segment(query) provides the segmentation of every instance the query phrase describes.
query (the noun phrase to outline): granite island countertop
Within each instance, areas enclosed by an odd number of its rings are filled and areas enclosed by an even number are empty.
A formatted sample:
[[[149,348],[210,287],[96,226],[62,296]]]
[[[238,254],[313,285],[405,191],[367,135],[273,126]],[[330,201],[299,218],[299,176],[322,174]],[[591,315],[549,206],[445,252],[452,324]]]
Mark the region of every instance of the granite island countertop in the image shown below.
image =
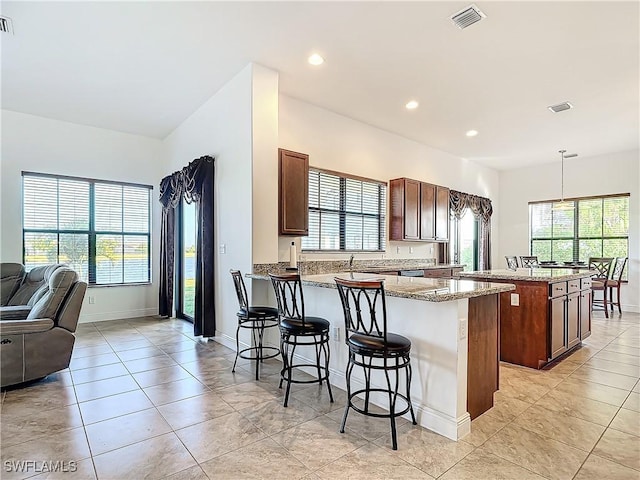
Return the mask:
[[[561,281],[572,280],[582,278],[587,278],[593,275],[593,271],[586,269],[577,271],[574,269],[557,269],[535,268],[519,268],[515,270],[505,269],[463,272],[459,273],[460,278],[469,278],[485,280],[505,281],[536,281],[550,283]]]
[[[301,280],[304,285],[337,289],[334,279],[338,278],[362,280],[384,279],[385,292],[387,296],[414,299],[432,302],[443,302],[488,295],[515,290],[515,286],[509,284],[467,280],[379,275],[368,273],[361,273],[340,272],[335,273],[312,275],[302,275]],[[268,274],[260,273],[247,274],[248,278],[256,279],[269,280]]]
[[[388,265],[367,267],[355,266],[353,271],[366,272],[374,272],[379,271],[384,272],[388,271],[413,270],[426,270],[439,269],[462,268],[466,265],[462,264],[436,264],[428,263],[430,264],[406,265]]]

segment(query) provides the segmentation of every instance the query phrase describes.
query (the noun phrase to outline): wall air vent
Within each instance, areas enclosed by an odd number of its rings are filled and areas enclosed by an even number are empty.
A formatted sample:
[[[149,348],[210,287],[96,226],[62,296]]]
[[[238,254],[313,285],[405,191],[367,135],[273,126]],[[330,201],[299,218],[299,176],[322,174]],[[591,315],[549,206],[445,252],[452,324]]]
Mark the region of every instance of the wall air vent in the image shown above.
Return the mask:
[[[0,32],[5,33],[13,34],[13,26],[12,21],[9,17],[1,16],[0,17]]]
[[[572,104],[568,102],[564,102],[559,104],[546,107],[550,110],[555,113],[557,113],[568,110],[573,108]]]
[[[456,26],[460,29],[463,29],[479,21],[483,18],[486,18],[486,15],[475,5],[473,4],[456,13],[450,17],[455,26]]]

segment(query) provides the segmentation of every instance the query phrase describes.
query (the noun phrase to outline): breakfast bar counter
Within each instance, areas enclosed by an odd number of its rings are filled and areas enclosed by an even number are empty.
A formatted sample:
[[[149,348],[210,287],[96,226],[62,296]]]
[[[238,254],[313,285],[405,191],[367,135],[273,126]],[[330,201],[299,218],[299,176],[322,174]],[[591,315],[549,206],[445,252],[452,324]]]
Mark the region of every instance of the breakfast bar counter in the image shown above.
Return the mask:
[[[305,315],[320,316],[330,321],[332,336],[331,343],[330,382],[344,390],[348,350],[344,340],[344,318],[335,282],[335,277],[358,280],[384,279],[389,331],[408,337],[412,341],[411,359],[413,374],[411,389],[412,402],[420,424],[455,441],[470,432],[470,421],[493,406],[493,394],[498,388],[499,355],[498,346],[500,295],[512,291],[515,287],[509,284],[468,280],[391,276],[368,273],[340,272],[301,276],[304,290]],[[274,304],[273,291],[267,274],[261,272],[247,275],[252,279],[253,304]],[[388,398],[371,398],[372,402],[384,407],[388,402]],[[381,376],[370,381],[381,385],[387,381]],[[355,379],[355,373],[352,381],[364,383],[364,379]]]

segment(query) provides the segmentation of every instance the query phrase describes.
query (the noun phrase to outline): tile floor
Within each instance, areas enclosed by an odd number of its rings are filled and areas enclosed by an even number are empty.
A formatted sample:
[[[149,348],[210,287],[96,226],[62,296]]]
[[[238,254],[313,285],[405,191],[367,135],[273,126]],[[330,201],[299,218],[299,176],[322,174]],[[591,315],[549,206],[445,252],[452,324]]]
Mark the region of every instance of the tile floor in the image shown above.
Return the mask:
[[[1,392],[2,478],[197,479],[215,478],[400,479],[640,479],[640,315],[626,313],[620,318],[607,319],[595,312],[592,335],[583,347],[548,371],[535,371],[506,364],[501,365],[501,388],[495,397],[495,407],[472,422],[472,433],[457,443],[402,420],[399,430],[399,451],[391,451],[388,422],[351,413],[346,434],[337,433],[346,395],[335,388],[336,404],[329,404],[325,389],[314,386],[294,386],[289,408],[281,407],[282,391],[277,388],[279,364],[274,360],[266,364],[260,381],[254,381],[250,362],[243,361],[235,374],[230,372],[235,352],[219,344],[194,340],[188,322],[142,318],[80,325],[70,368],[24,388]],[[30,464],[27,474],[8,470],[17,461],[37,460],[38,473]],[[57,465],[75,472],[50,474],[42,462],[67,462]]]

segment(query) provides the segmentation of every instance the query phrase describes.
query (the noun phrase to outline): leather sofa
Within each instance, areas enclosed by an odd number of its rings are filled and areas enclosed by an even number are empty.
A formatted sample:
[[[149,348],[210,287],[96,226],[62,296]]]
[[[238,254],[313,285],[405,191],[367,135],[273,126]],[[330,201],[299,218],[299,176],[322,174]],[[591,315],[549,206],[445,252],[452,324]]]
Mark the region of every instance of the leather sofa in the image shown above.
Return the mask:
[[[12,293],[7,298],[0,307],[0,318],[4,320],[15,320],[26,319],[31,309],[42,297],[46,291],[48,286],[48,282],[53,272],[66,265],[62,264],[52,264],[33,268],[29,272],[25,274],[24,265],[12,263],[9,264],[3,263],[1,267],[2,271],[2,289]],[[11,284],[19,279],[18,285],[11,290]],[[21,269],[22,277],[19,277],[19,268]],[[7,275],[5,278],[5,271]]]
[[[29,309],[27,317],[23,319],[5,319],[4,313],[0,318],[0,386],[5,387],[44,377],[69,366],[75,338],[75,332],[87,284],[79,279],[75,271],[65,266],[59,266],[49,273],[44,289],[36,289],[40,296]]]

